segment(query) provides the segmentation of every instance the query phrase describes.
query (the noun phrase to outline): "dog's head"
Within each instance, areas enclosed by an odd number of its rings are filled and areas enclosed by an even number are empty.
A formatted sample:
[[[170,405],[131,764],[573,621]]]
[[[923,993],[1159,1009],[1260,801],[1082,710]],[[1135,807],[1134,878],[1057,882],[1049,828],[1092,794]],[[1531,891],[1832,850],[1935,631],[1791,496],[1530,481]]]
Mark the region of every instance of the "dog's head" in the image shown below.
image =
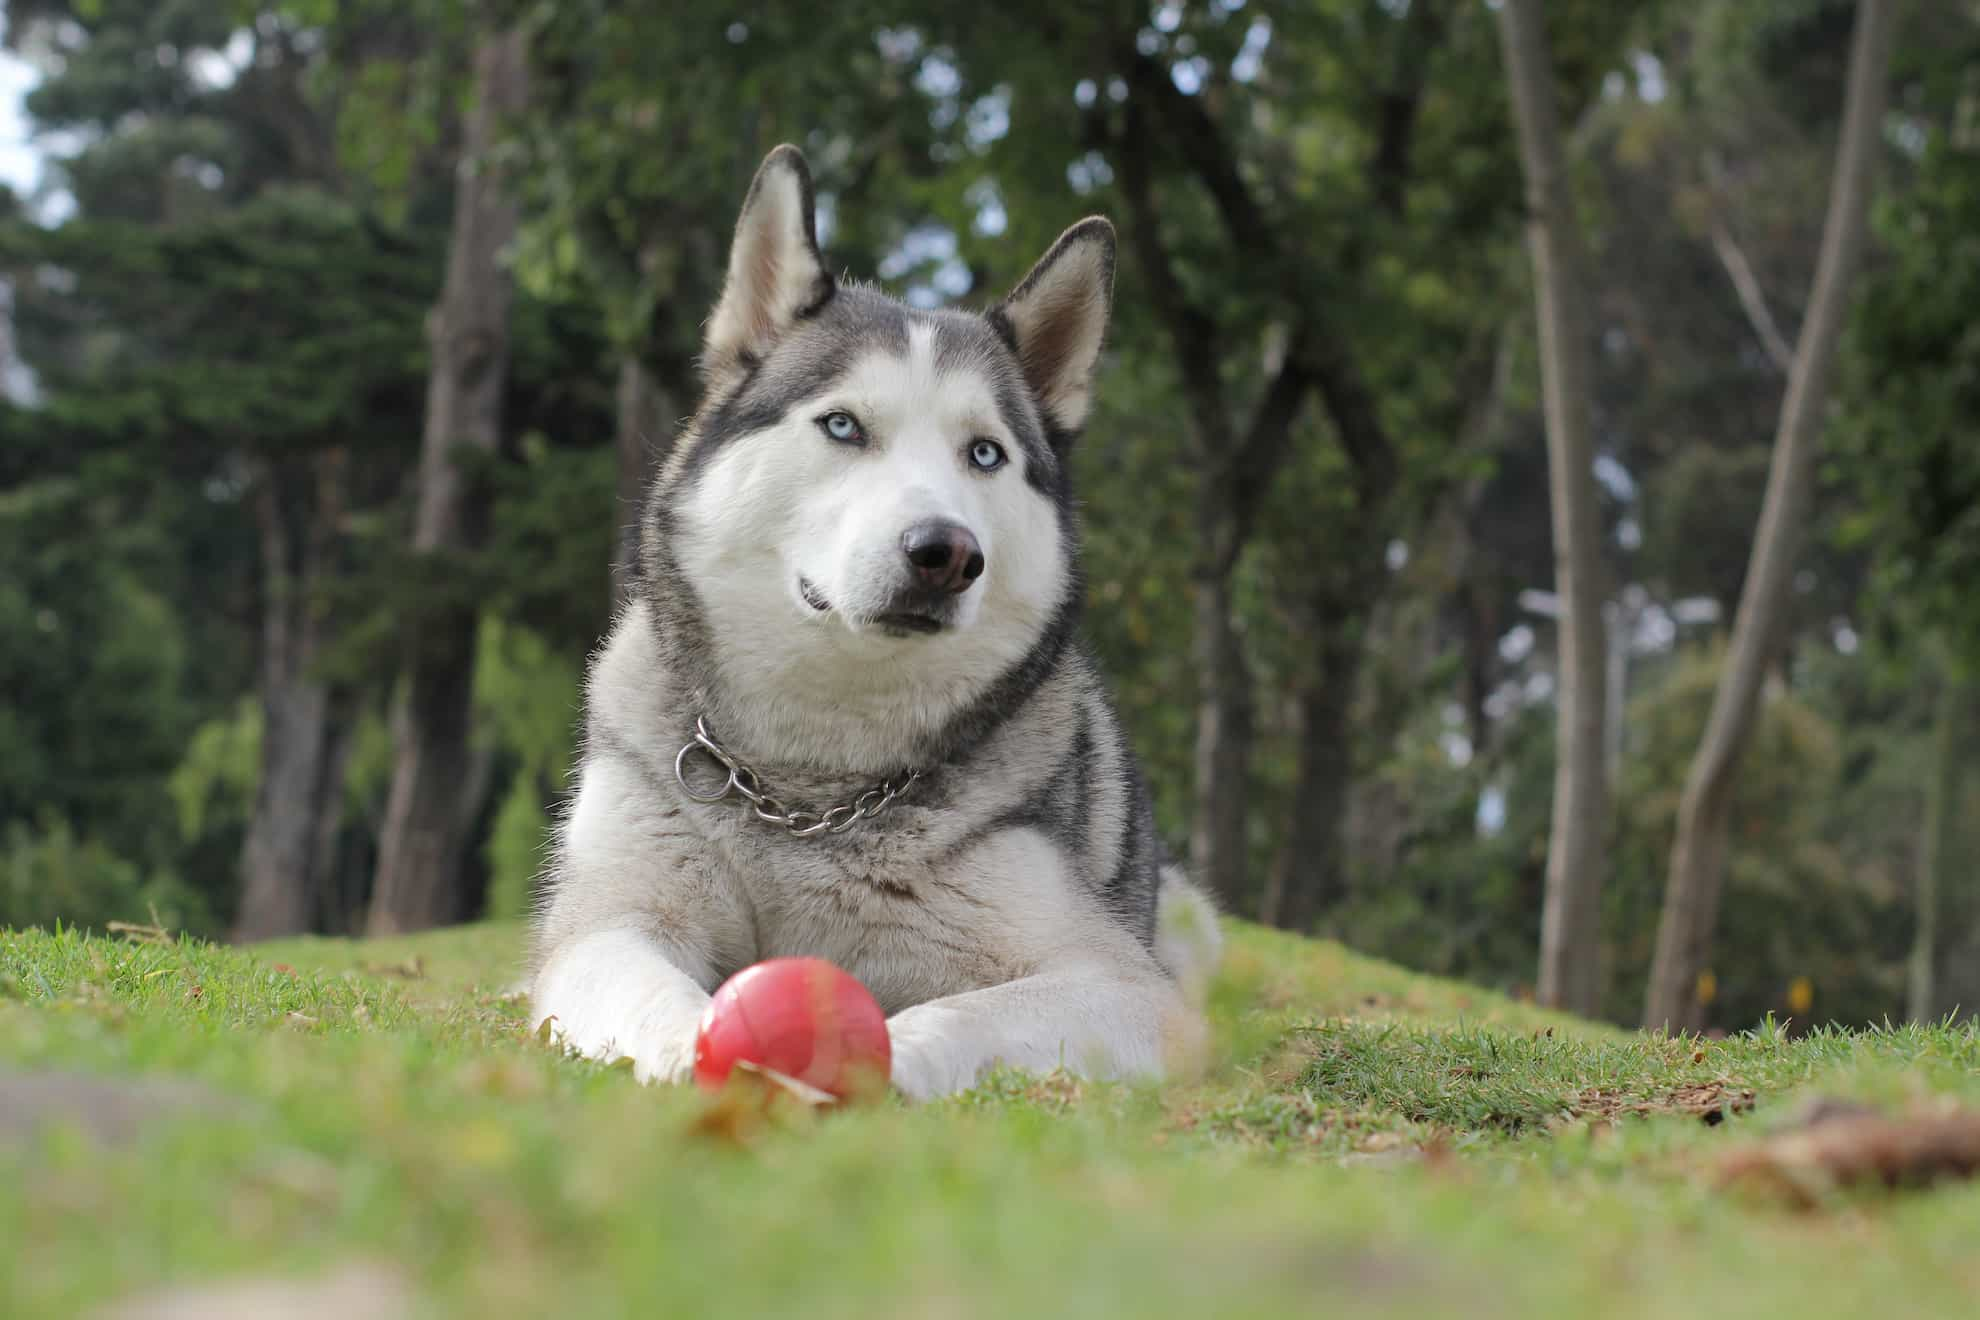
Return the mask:
[[[811,179],[801,154],[781,146],[763,162],[741,211],[720,302],[707,325],[703,356],[705,401],[658,485],[648,519],[649,562],[660,539],[666,560],[657,589],[691,592],[704,650],[731,719],[747,718],[770,752],[820,762],[827,739],[857,760],[881,764],[930,743],[1064,637],[1079,593],[1067,469],[1069,445],[1084,421],[1108,315],[1115,250],[1112,226],[1092,218],[1070,228],[1005,299],[985,313],[914,310],[872,289],[834,281],[817,247]],[[865,750],[843,747],[851,729]]]

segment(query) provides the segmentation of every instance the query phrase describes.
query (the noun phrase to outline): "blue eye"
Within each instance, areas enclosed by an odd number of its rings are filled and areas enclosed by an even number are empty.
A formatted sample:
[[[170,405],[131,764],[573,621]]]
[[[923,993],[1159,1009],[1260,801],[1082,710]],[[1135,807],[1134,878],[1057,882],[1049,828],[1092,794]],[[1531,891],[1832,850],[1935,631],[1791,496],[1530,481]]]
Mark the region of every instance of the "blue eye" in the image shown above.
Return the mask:
[[[976,439],[969,448],[969,460],[976,469],[986,472],[994,471],[1004,465],[1007,460],[1006,454],[1002,447],[992,440],[984,439]]]
[[[844,411],[833,411],[818,419],[818,423],[827,436],[835,442],[851,445],[863,445],[865,437],[856,418]]]

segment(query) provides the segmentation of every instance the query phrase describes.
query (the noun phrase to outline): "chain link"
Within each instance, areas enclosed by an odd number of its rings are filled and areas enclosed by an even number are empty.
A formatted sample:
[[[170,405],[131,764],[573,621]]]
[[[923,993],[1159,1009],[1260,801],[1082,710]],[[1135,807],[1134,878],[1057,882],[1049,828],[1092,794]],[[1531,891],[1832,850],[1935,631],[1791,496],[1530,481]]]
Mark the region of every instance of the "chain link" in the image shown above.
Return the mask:
[[[919,770],[892,777],[858,795],[855,799],[820,811],[802,807],[789,807],[765,789],[757,773],[722,747],[708,731],[705,719],[698,718],[694,737],[681,748],[675,759],[674,773],[683,790],[696,802],[713,803],[735,796],[746,802],[761,821],[781,827],[797,839],[843,833],[882,814],[920,778]],[[711,793],[696,789],[689,781],[686,770],[689,757],[699,752],[725,771],[726,777]]]

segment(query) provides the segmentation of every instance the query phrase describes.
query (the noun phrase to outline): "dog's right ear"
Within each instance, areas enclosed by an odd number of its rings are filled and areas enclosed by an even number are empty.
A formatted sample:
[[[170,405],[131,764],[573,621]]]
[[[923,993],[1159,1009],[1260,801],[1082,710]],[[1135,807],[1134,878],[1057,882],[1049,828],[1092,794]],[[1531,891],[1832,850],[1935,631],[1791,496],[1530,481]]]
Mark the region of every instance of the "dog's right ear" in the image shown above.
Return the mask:
[[[744,203],[732,243],[722,296],[705,330],[702,369],[711,386],[718,386],[753,367],[797,320],[826,304],[836,287],[825,266],[817,243],[813,186],[807,164],[797,148],[786,143],[771,151],[760,167]]]

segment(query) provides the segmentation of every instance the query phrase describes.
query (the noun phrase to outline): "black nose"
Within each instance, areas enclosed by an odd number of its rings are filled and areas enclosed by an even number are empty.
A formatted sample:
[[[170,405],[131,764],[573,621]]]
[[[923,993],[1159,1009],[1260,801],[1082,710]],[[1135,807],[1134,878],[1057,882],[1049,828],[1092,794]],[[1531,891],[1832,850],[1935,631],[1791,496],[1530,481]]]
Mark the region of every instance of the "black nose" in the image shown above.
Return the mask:
[[[902,547],[920,582],[928,587],[952,594],[962,594],[982,573],[986,564],[979,543],[971,531],[960,524],[944,520],[929,520],[910,527],[903,535]]]

